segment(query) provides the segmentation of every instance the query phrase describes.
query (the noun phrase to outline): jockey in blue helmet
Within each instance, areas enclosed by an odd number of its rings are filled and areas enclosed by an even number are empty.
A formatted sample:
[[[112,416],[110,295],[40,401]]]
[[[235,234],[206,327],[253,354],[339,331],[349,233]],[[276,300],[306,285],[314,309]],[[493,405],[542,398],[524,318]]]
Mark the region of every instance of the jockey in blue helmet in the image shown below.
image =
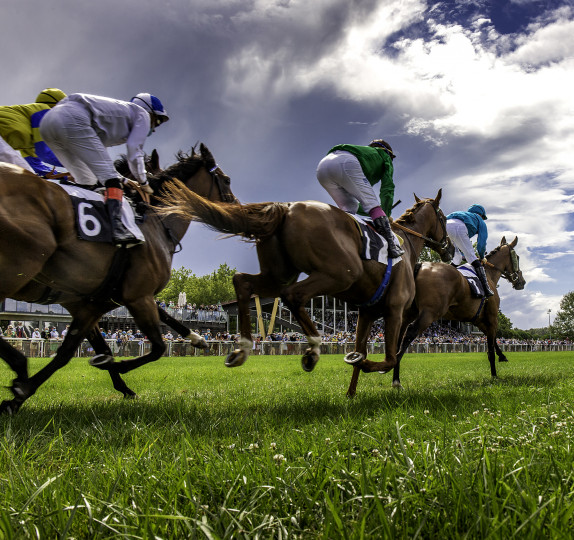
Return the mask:
[[[489,285],[484,268],[481,262],[485,255],[486,243],[488,235],[487,227],[485,223],[487,216],[484,207],[478,204],[472,204],[466,212],[462,211],[454,212],[447,215],[447,222],[446,226],[448,235],[456,248],[452,263],[457,266],[461,263],[463,255],[468,263],[472,265],[484,289],[486,298],[494,294]],[[479,258],[476,255],[470,239],[477,234],[477,250]]]

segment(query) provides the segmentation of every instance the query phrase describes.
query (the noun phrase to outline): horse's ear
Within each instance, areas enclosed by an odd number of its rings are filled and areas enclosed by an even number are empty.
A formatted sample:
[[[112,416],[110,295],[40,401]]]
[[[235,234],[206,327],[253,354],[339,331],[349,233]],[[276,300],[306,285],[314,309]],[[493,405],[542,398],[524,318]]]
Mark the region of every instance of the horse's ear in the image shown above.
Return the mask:
[[[414,193],[413,193],[415,200],[417,203],[421,201],[421,199]]]
[[[503,236],[501,240],[501,244],[499,245],[503,246],[501,245],[506,245],[507,243],[505,236]]]
[[[515,247],[518,241],[518,237],[516,236],[514,240],[510,243],[510,247],[513,248]]]
[[[154,149],[151,154],[150,159],[150,165],[152,169],[154,172],[159,170],[160,169],[159,162],[159,157],[158,153],[156,149]]]
[[[438,207],[442,196],[442,188],[440,188],[437,194],[437,195],[434,200],[435,206]]]

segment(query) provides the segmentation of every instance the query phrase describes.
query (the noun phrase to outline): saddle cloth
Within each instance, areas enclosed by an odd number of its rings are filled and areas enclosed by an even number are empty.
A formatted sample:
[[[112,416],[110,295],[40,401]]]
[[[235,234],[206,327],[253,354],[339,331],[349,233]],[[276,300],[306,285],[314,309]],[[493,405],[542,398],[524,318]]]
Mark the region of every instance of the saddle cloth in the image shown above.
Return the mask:
[[[356,222],[362,236],[362,247],[361,258],[365,260],[374,260],[387,265],[388,257],[388,248],[387,241],[372,228],[372,219],[354,214],[348,213]],[[393,263],[399,262],[402,258],[401,256],[393,259]],[[395,235],[399,244],[402,244],[401,239]]]
[[[74,209],[76,221],[76,227],[79,238],[87,241],[112,243],[112,236],[111,227],[103,195],[77,186],[61,184],[57,181],[47,180],[56,184],[67,192],[71,199]],[[136,224],[135,219],[134,211],[131,205],[124,198],[122,202],[122,222],[127,229],[137,238],[142,241],[145,241],[144,235]]]
[[[467,263],[457,267],[457,269],[467,280],[470,286],[471,291],[471,295],[476,298],[480,298],[484,297],[484,292],[483,287],[474,269],[471,265]]]

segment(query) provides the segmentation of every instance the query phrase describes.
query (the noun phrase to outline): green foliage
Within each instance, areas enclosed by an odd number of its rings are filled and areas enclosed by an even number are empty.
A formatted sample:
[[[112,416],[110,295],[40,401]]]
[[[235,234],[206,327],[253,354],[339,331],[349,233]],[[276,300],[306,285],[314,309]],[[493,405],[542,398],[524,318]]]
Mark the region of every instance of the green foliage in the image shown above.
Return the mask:
[[[513,325],[509,318],[506,316],[499,310],[498,315],[498,322],[497,337],[515,337],[512,329]]]
[[[424,246],[418,258],[418,262],[441,262],[441,258],[437,252],[426,246]]]
[[[556,337],[574,339],[574,291],[568,292],[570,293],[565,294],[561,301],[559,310],[557,313],[552,326],[552,330]]]
[[[170,301],[177,303],[180,292],[185,292],[187,297],[187,302],[191,303],[209,305],[234,300],[235,296],[232,280],[233,276],[236,272],[235,268],[231,268],[226,264],[221,264],[217,270],[212,273],[199,277],[194,274],[190,269],[182,268],[172,270],[170,281],[163,291],[157,297],[167,303]]]
[[[350,371],[341,365],[341,355],[323,355],[313,374],[301,371],[299,356],[253,357],[241,368],[226,370],[221,357],[167,358],[130,373],[130,385],[141,394],[137,400],[123,400],[112,389],[108,374],[79,361],[68,364],[61,376],[53,377],[12,417],[0,417],[0,538],[325,538],[489,538],[570,538],[574,526],[572,496],[574,461],[574,365],[571,352],[511,353],[494,382],[488,374],[485,354],[410,354],[402,369],[404,393],[390,388],[390,375],[362,374],[355,399],[345,398]],[[14,373],[1,363],[0,386],[9,385]],[[48,359],[32,359],[30,368],[35,374]],[[0,399],[12,397],[8,390],[1,389]]]

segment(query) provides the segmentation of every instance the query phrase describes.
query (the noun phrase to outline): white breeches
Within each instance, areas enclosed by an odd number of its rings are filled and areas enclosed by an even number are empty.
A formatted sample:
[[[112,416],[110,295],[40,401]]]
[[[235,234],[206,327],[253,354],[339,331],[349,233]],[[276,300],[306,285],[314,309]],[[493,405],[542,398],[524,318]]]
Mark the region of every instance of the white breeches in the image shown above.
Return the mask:
[[[40,126],[41,135],[56,156],[78,184],[85,185],[95,185],[99,180],[102,184],[107,180],[119,177],[109,153],[91,124],[90,112],[82,104],[70,101],[59,105],[47,113],[42,120]]]
[[[23,157],[20,152],[16,150],[11,146],[0,136],[0,161],[17,165],[35,174],[33,169]]]
[[[368,213],[373,208],[380,206],[380,202],[373,189],[366,177],[357,158],[348,152],[342,151],[335,151],[322,159],[318,165],[316,175],[319,182],[331,196],[340,209],[355,214],[359,208],[359,203],[363,206],[363,210]]]
[[[463,254],[467,262],[470,263],[478,259],[469,237],[467,228],[463,221],[456,219],[447,220],[446,227],[447,233],[456,249],[452,261],[455,265],[459,265],[461,263]]]

